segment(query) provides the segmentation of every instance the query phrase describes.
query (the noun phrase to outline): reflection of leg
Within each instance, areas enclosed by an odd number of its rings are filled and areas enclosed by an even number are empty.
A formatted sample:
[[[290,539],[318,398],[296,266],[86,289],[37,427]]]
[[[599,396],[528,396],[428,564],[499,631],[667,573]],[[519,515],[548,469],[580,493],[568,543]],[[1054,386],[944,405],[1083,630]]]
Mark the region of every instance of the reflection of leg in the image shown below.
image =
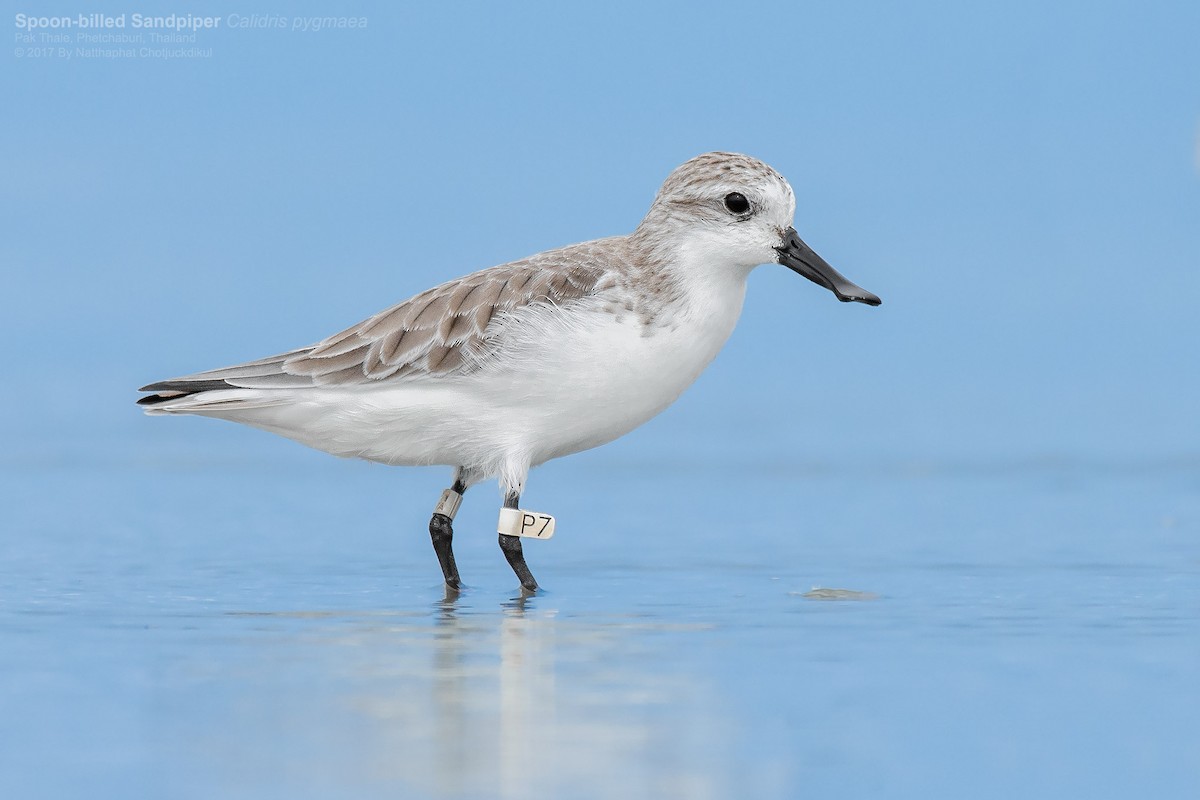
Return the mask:
[[[520,581],[523,588],[531,592],[538,590],[538,585],[525,561],[522,545],[519,537],[505,534],[498,534],[499,544],[510,566]],[[512,492],[506,495],[504,507],[515,509],[519,507],[519,493]]]
[[[449,589],[458,590],[461,585],[460,578],[452,550],[453,531],[452,522],[467,486],[463,480],[464,470],[459,468],[453,486],[444,493],[431,517],[429,528],[432,543],[444,576],[446,585]]]

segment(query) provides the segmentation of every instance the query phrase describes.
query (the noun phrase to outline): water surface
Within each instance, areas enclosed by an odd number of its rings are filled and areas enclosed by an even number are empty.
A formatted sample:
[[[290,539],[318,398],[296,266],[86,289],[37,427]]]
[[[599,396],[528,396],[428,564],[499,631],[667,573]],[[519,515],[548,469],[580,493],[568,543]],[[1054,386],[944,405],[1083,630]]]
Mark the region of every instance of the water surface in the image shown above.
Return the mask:
[[[437,471],[392,470],[302,454],[297,448],[222,451],[157,445],[79,460],[21,454],[4,462],[5,515],[0,564],[0,770],[7,797],[320,798],[965,796],[1188,797],[1200,786],[1200,539],[1200,469],[1188,461],[1134,464],[1047,462],[781,464],[627,463],[603,450],[537,471],[526,500],[560,519],[554,540],[526,543],[527,558],[546,591],[522,598],[491,533],[499,497],[490,485],[471,490],[457,523],[456,547],[467,590],[447,598],[424,527],[445,476]]]

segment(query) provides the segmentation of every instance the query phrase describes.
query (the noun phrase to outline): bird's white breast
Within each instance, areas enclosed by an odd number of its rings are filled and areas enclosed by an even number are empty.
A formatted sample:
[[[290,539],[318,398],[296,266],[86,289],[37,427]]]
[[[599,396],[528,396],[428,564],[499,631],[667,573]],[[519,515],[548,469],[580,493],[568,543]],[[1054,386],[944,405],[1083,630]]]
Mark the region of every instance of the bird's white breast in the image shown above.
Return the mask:
[[[553,320],[537,340],[519,341],[511,356],[498,361],[499,368],[508,374],[494,385],[506,398],[496,400],[510,415],[514,433],[527,441],[513,444],[529,447],[531,464],[604,444],[641,425],[671,404],[698,376],[720,350],[737,321],[745,285],[741,293],[712,303],[708,297],[690,295],[647,320],[637,313],[614,309],[602,302],[580,304],[571,316]]]

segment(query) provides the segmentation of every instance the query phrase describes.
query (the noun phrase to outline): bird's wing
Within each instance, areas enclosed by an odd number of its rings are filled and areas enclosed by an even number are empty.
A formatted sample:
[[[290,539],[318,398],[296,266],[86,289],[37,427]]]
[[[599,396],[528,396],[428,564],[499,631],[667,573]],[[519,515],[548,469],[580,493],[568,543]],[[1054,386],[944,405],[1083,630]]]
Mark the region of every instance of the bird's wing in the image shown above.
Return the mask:
[[[142,398],[147,404],[207,390],[238,388],[263,389],[365,384],[422,377],[437,378],[476,370],[500,345],[501,327],[497,323],[507,311],[539,304],[563,307],[614,284],[615,256],[609,239],[572,246],[471,274],[418,294],[312,346],[244,364],[156,382],[140,389],[163,394]]]

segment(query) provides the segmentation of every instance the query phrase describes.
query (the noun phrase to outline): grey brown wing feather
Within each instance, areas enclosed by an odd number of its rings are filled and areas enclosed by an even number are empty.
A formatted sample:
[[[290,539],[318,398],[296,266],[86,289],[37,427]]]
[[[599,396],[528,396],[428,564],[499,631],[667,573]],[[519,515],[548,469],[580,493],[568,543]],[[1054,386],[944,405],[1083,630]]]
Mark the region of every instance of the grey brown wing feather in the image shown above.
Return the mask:
[[[212,389],[244,388],[263,389],[350,385],[421,376],[435,377],[461,373],[476,367],[495,345],[493,323],[501,314],[532,304],[566,305],[616,283],[611,248],[599,248],[592,242],[542,254],[524,260],[478,272],[418,294],[312,346],[247,363],[149,384],[140,390],[165,394],[142,398],[141,403],[149,404]]]

